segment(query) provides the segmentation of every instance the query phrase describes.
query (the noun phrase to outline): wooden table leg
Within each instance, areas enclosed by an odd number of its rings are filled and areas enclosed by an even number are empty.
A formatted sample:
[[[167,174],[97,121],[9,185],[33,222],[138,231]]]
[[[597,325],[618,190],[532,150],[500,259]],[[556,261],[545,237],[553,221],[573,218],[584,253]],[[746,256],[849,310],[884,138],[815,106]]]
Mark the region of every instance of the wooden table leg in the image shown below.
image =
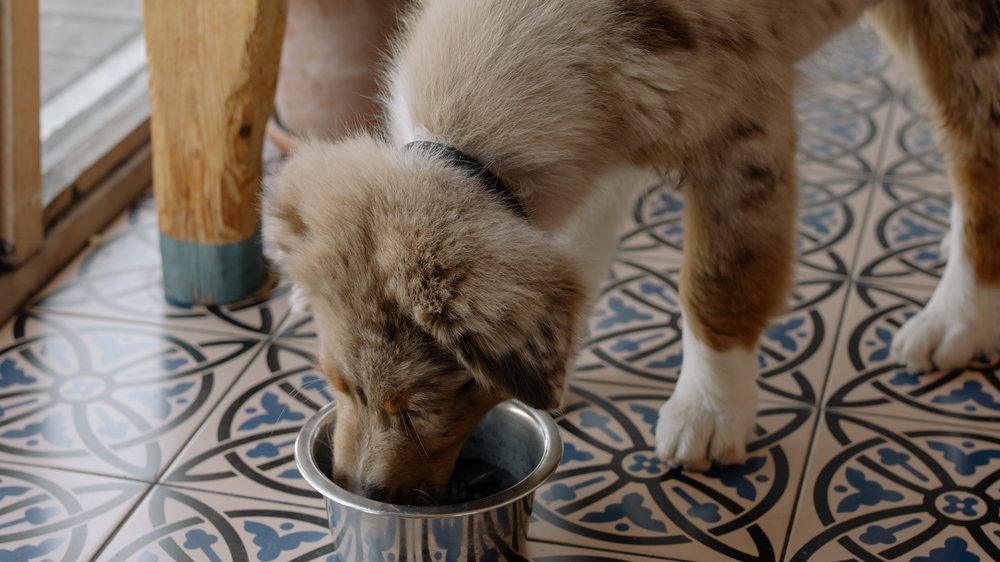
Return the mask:
[[[266,268],[261,249],[259,204],[262,167],[261,154],[266,122],[271,114],[285,21],[286,0],[144,0],[144,22],[149,64],[154,193],[158,211],[165,292],[168,300],[177,304],[218,304],[238,301],[259,289],[266,280]]]

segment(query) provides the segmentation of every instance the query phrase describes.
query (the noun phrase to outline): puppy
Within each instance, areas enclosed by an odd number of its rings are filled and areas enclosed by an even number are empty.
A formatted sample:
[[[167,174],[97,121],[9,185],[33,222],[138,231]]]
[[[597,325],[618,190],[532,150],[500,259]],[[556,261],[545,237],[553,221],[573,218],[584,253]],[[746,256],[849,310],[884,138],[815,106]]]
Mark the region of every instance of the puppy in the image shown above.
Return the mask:
[[[678,170],[685,179],[685,244],[681,287],[684,333],[682,374],[671,398],[660,411],[655,450],[665,462],[694,469],[743,460],[754,425],[756,396],[754,348],[770,317],[782,308],[791,277],[796,210],[794,65],[867,10],[916,72],[936,109],[956,191],[950,259],[940,286],[926,308],[900,331],[893,346],[899,360],[919,369],[956,367],[1000,342],[1000,170],[1000,9],[992,0],[423,0],[407,16],[387,73],[387,130],[334,143],[302,144],[281,173],[266,209],[265,230],[276,260],[312,310],[320,337],[319,366],[338,389],[333,477],[340,485],[368,497],[409,503],[445,484],[462,444],[485,411],[503,399],[516,398],[540,409],[558,408],[593,298],[610,264],[622,215],[644,173]]]

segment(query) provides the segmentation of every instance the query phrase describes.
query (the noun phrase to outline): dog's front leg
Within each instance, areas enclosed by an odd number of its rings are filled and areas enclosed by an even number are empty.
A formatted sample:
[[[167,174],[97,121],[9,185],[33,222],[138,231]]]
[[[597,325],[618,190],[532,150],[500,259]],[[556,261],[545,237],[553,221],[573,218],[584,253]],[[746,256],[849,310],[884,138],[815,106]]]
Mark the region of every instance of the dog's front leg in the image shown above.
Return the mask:
[[[697,470],[708,468],[712,462],[726,464],[742,461],[754,427],[757,397],[755,347],[771,315],[782,308],[791,276],[796,206],[794,155],[795,139],[793,112],[788,94],[777,86],[766,94],[773,102],[755,105],[761,112],[738,115],[711,145],[711,150],[686,163],[690,182],[685,187],[685,234],[681,294],[684,315],[683,362],[680,378],[670,399],[661,408],[656,433],[656,454],[669,464]]]
[[[873,14],[882,31],[913,69],[935,116],[940,147],[946,156],[954,191],[950,233],[947,238],[947,263],[940,282],[927,305],[897,332],[892,347],[893,357],[914,371],[947,370],[963,368],[976,356],[993,354],[1000,345],[1000,162],[1000,32],[983,23],[1000,19],[1000,8],[995,0],[977,0],[951,4],[923,1],[893,0],[883,3]]]

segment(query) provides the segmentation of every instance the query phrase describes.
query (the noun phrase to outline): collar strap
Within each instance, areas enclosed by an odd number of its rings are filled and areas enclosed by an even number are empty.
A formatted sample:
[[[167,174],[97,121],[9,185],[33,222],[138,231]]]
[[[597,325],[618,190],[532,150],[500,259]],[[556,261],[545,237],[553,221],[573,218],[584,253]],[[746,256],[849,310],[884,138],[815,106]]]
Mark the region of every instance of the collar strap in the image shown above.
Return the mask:
[[[517,196],[486,166],[471,156],[453,147],[430,141],[415,141],[407,144],[404,148],[420,148],[443,158],[450,164],[465,171],[480,181],[481,185],[490,193],[498,197],[517,215],[522,218],[527,219],[528,215]]]

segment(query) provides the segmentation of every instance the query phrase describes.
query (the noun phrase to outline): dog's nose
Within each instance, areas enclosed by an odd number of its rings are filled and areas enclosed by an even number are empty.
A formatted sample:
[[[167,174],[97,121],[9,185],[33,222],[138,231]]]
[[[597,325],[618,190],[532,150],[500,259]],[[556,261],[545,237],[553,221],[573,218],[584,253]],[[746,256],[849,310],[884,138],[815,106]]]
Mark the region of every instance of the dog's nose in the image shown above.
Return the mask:
[[[389,501],[389,493],[388,488],[377,483],[369,481],[364,481],[360,487],[360,493],[365,497],[377,501]]]

